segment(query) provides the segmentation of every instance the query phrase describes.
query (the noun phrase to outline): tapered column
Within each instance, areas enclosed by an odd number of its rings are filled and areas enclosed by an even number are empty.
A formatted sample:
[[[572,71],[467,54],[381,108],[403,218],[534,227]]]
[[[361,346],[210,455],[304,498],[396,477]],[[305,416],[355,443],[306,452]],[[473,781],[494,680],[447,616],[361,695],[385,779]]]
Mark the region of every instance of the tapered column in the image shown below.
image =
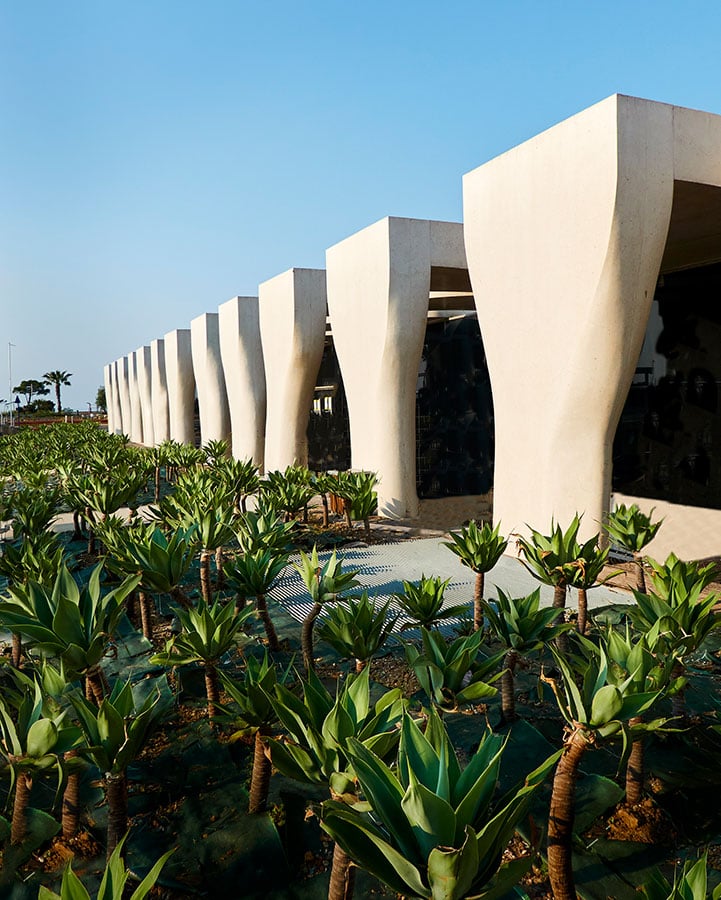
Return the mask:
[[[192,356],[199,410],[201,437],[201,444],[205,445],[212,440],[221,440],[230,441],[230,421],[220,349],[218,313],[206,313],[191,320],[191,336]]]
[[[257,297],[235,297],[218,307],[218,319],[221,355],[229,409],[232,437],[232,454],[237,459],[251,459],[259,467],[263,467],[266,401],[265,374],[259,322],[259,302]]]
[[[129,435],[131,442],[138,444],[143,444],[143,429],[141,403],[139,379],[139,369],[137,355],[135,351],[128,355],[128,375],[130,398],[130,431]]]
[[[292,269],[259,285],[260,330],[262,342],[266,384],[265,470],[283,469],[290,464],[307,464],[308,454],[306,434],[316,379],[321,362],[325,338],[326,300],[325,270]]]
[[[143,436],[143,445],[151,447],[155,444],[152,408],[151,375],[151,353],[150,348],[147,344],[135,351]]]
[[[159,445],[170,438],[170,427],[164,339],[156,339],[151,342],[150,347],[151,391],[153,431],[155,445]]]
[[[170,437],[179,443],[194,444],[194,418],[195,384],[192,359],[190,329],[178,329],[165,334],[164,343],[170,426]]]
[[[131,411],[130,402],[129,373],[128,358],[124,356],[116,360],[114,364],[118,389],[118,402],[120,409],[119,432],[129,436],[130,432]]]
[[[111,433],[119,434],[123,434],[122,421],[122,415],[120,397],[120,386],[118,380],[118,373],[117,364],[114,360],[110,365],[111,396],[105,398],[108,402],[108,409],[109,415],[112,408],[112,429]]]
[[[608,508],[611,487],[612,441],[642,345],[669,225],[673,190],[673,108],[616,95],[469,173],[464,179],[464,224],[468,263],[492,385],[495,422],[494,517],[506,531],[525,531],[525,524],[545,531],[553,517],[565,527],[576,512],[584,513],[582,535],[595,534]]]
[[[103,369],[105,396],[106,401],[107,423],[107,429],[109,434],[114,433],[114,413],[113,406],[114,386],[112,376],[112,364],[106,364]]]

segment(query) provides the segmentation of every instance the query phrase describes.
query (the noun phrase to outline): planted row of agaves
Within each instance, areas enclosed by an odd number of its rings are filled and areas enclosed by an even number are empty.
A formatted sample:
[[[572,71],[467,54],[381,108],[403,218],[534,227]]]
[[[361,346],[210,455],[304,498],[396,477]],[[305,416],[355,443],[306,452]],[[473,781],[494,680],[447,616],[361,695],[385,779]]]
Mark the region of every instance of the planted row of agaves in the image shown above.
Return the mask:
[[[266,600],[288,560],[308,500],[326,483],[296,466],[262,489],[252,466],[227,460],[222,444],[166,457],[161,467],[172,479],[149,521],[113,517],[121,503],[136,505],[140,488],[155,477],[156,451],[129,449],[122,440],[90,429],[55,428],[2,440],[0,458],[5,484],[0,518],[12,521],[13,539],[4,544],[0,567],[8,582],[0,603],[0,625],[13,633],[13,666],[5,667],[0,712],[3,756],[14,781],[14,803],[8,838],[10,848],[32,848],[34,825],[52,818],[42,811],[27,812],[33,781],[54,772],[63,786],[61,828],[68,839],[80,826],[78,783],[81,766],[91,763],[101,772],[108,806],[107,854],[119,853],[127,827],[127,768],[169,712],[169,697],[147,681],[107,683],[102,664],[124,612],[135,615],[149,638],[160,594],[174,602],[180,629],[148,662],[169,667],[200,663],[205,669],[208,715],[216,728],[242,728],[255,733],[249,813],[265,811],[272,766],[288,777],[329,787],[320,820],[335,844],[328,897],[349,898],[356,867],[364,868],[393,890],[410,897],[445,897],[499,896],[522,878],[534,856],[503,863],[502,854],[540,786],[555,768],[548,823],[547,865],[554,896],[560,900],[576,897],[571,859],[575,779],[584,754],[598,745],[622,742],[631,748],[626,767],[626,803],[640,802],[644,786],[643,740],[648,733],[684,724],[685,661],[720,624],[715,595],[705,595],[713,568],[670,558],[662,565],[649,560],[647,587],[640,556],[659,526],[633,508],[616,510],[605,525],[612,538],[636,556],[639,574],[635,599],[622,628],[597,626],[586,614],[584,596],[608,571],[608,550],[597,536],[580,545],[578,516],[565,531],[559,524],[519,542],[523,563],[538,580],[555,587],[553,607],[541,609],[539,589],[525,597],[489,596],[483,582],[508,546],[498,527],[469,523],[445,545],[477,574],[469,633],[449,640],[437,628],[463,610],[444,606],[445,581],[431,577],[404,583],[402,592],[382,603],[354,593],[357,571],[345,569],[335,552],[322,562],[316,549],[301,554],[297,569],[313,602],[302,628],[303,678],[287,663]],[[480,745],[462,769],[443,722],[448,713],[493,699],[500,679],[502,722],[510,728],[516,716],[514,670],[540,652],[554,665],[540,670],[566,723],[562,746],[499,801],[494,793],[506,740],[479,724]],[[420,710],[395,689],[370,702],[371,661],[388,640],[402,612],[421,637],[403,640],[406,661],[416,675],[426,702]],[[48,529],[63,499],[89,522],[101,560],[86,579],[68,545]],[[356,667],[333,696],[314,672],[314,624],[325,609],[319,637]],[[564,608],[569,587],[579,590],[578,616],[573,620]],[[224,670],[222,659],[240,649],[240,669]],[[658,712],[659,700],[671,696],[673,718]],[[191,567],[199,557],[200,591],[192,583]],[[683,876],[698,883],[702,869],[688,866]],[[257,508],[249,511],[245,500],[257,493]],[[258,616],[265,640],[251,623]],[[221,683],[229,700],[221,705]]]

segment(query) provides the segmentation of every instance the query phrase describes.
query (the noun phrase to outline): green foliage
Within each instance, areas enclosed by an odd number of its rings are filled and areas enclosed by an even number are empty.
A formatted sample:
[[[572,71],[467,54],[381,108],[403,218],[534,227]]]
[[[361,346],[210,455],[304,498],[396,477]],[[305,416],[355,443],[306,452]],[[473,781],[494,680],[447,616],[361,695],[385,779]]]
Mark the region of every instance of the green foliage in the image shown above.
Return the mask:
[[[414,622],[425,628],[430,628],[446,619],[461,616],[466,610],[466,604],[457,605],[443,609],[444,593],[450,579],[443,580],[439,577],[427,577],[423,575],[418,583],[403,581],[403,592],[393,594],[397,603],[401,608]],[[407,625],[403,627],[415,627]]]
[[[122,857],[126,835],[116,846],[107,863],[95,900],[135,900],[144,900],[156,882],[165,863],[175,850],[170,850],[157,861],[146,876],[128,897],[125,886],[132,874],[124,865]],[[39,889],[38,900],[91,900],[91,896],[69,864],[64,872],[61,885],[61,893],[58,895],[44,886]]]
[[[274,553],[286,553],[291,547],[291,533],[294,527],[294,522],[284,523],[274,511],[267,509],[262,511],[248,511],[240,516],[237,525],[236,537],[240,548],[243,553],[254,553],[259,550],[268,550]]]
[[[315,494],[315,490],[311,483],[311,473],[305,467],[295,466],[290,466],[284,472],[272,471],[266,473],[266,479],[259,484],[263,496],[270,500],[273,507],[284,512],[289,516],[293,516],[307,504]]]
[[[643,549],[655,536],[663,521],[652,523],[651,518],[653,511],[648,515],[644,514],[635,503],[627,508],[623,503],[609,514],[604,527],[611,539],[618,545],[635,554],[640,553]]]
[[[216,664],[225,653],[243,643],[245,639],[242,629],[248,617],[252,612],[252,608],[248,608],[237,614],[232,604],[222,605],[219,600],[210,605],[201,600],[196,608],[178,609],[177,613],[183,630],[168,640],[163,651],[151,657],[151,663],[166,666],[184,665],[197,662]]]
[[[588,586],[588,577],[589,569],[600,572],[606,558],[605,551],[598,551],[598,535],[595,535],[582,545],[576,540],[581,522],[580,517],[576,515],[565,532],[552,519],[550,535],[545,535],[531,528],[531,540],[520,537],[518,543],[525,558],[522,562],[532,576],[545,584],[556,586],[574,585],[583,587]]]
[[[341,593],[358,584],[355,577],[360,570],[342,571],[343,558],[337,558],[335,549],[325,563],[321,566],[318,558],[317,545],[314,546],[310,556],[300,550],[301,563],[294,566],[299,573],[314,603],[322,604],[333,600]]]
[[[288,561],[287,555],[275,553],[267,549],[259,549],[254,552],[237,556],[225,565],[224,572],[228,586],[240,597],[244,598],[252,596],[264,595],[270,591],[275,581],[284,569]]]
[[[707,873],[708,861],[708,853],[704,853],[697,861],[686,860],[680,872],[675,870],[673,883],[670,883],[658,869],[653,870],[647,877],[647,882],[639,889],[645,900],[708,900],[721,900],[721,884],[717,885],[709,894]]]
[[[323,804],[322,826],[356,863],[373,874],[392,890],[405,896],[457,900],[467,897],[494,898],[503,897],[531,866],[531,857],[502,864],[502,855],[518,824],[526,818],[531,799],[556,761],[556,754],[527,776],[525,782],[499,799],[494,799],[505,740],[487,731],[467,767],[462,771],[442,722],[432,711],[425,731],[407,715],[403,717],[397,767],[392,771],[375,752],[355,739],[348,740],[349,756],[366,803],[352,806],[332,800]]]
[[[234,720],[240,727],[230,740],[246,737],[262,727],[273,723],[277,718],[271,699],[277,684],[286,684],[290,673],[290,665],[278,678],[278,670],[265,651],[262,659],[252,656],[247,657],[245,666],[241,678],[232,678],[221,670],[220,677],[226,692],[237,707],[237,711],[223,706],[222,711]]]
[[[540,587],[525,597],[513,598],[498,587],[498,599],[493,603],[485,603],[485,613],[494,636],[507,648],[522,654],[532,652],[539,649],[565,631],[569,630],[570,625],[554,625],[554,620],[558,614],[557,610],[550,607],[540,609]]]
[[[467,526],[463,526],[460,532],[450,532],[451,543],[446,542],[442,545],[458,556],[462,563],[476,573],[487,573],[495,566],[507,547],[507,541],[500,533],[500,523],[493,529],[489,523],[484,523],[480,528],[475,521],[470,521]]]
[[[121,462],[106,471],[80,474],[73,478],[72,493],[81,507],[86,507],[103,517],[110,515],[122,507],[135,505],[137,496],[146,483],[146,472],[129,462]]]
[[[142,590],[154,593],[171,593],[178,588],[189,570],[195,556],[197,545],[196,530],[178,528],[168,538],[161,528],[142,522],[128,526],[113,519],[109,519],[97,530],[110,554],[107,561],[108,568],[124,575],[139,574],[139,586]]]
[[[486,658],[481,652],[482,632],[478,631],[447,643],[439,632],[421,628],[422,650],[410,643],[405,644],[406,659],[428,697],[441,708],[452,711],[467,703],[474,703],[496,695],[497,689],[486,681],[502,659],[503,653]],[[498,673],[489,680],[493,681],[500,677]]]
[[[398,614],[389,616],[390,599],[377,608],[375,602],[369,599],[367,592],[363,592],[358,598],[349,597],[342,603],[336,603],[331,609],[327,618],[319,629],[318,636],[333,647],[341,656],[366,662],[377,653],[389,636],[398,618]]]

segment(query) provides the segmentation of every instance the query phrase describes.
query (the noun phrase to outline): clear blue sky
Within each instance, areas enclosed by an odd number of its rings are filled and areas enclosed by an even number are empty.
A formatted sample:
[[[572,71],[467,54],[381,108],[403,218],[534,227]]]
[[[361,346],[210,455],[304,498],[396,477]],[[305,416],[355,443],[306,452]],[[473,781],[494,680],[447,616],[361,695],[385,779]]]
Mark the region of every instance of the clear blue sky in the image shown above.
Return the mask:
[[[238,294],[255,294],[258,283],[293,266],[323,267],[325,248],[384,215],[461,220],[461,175],[497,154],[608,95],[619,92],[721,113],[721,6],[716,2],[622,2],[365,0],[361,2],[187,0],[62,0],[0,0],[0,397],[7,397],[7,341],[13,341],[13,381],[38,377],[51,368],[74,373],[64,401],[84,409],[102,382],[102,366]]]

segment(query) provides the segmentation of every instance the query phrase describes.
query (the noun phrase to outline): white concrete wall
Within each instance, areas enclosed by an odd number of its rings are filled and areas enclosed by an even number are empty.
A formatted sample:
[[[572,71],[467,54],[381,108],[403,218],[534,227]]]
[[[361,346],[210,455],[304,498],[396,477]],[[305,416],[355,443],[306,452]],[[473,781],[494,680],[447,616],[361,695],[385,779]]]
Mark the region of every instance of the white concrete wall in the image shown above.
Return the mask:
[[[204,313],[191,321],[191,343],[200,421],[201,437],[201,444],[205,445],[212,440],[224,440],[230,442],[230,420],[220,348],[218,313]]]
[[[325,270],[292,269],[259,285],[259,319],[266,383],[265,470],[283,469],[292,463],[307,464],[307,428],[316,379],[322,357],[325,337],[326,305]]]
[[[108,433],[113,434],[115,428],[113,403],[114,393],[114,386],[112,376],[112,364],[106,364],[103,369],[104,388],[105,388],[107,414],[107,427]]]
[[[194,444],[194,417],[195,383],[191,347],[190,329],[178,329],[165,334],[164,343],[170,426],[170,437],[177,442],[190,444]]]
[[[120,410],[119,422],[117,429],[121,433],[129,436],[130,432],[131,411],[130,402],[128,357],[122,357],[115,361],[114,365],[118,387],[118,403]]]
[[[130,403],[130,430],[129,435],[131,442],[138,444],[143,444],[143,429],[141,403],[139,379],[139,366],[136,352],[134,351],[128,355],[128,376]]]
[[[144,446],[152,447],[155,442],[153,420],[151,378],[151,357],[150,346],[146,345],[137,349],[135,353],[142,425],[143,441]]]
[[[583,534],[595,532],[610,502],[612,441],[642,345],[669,224],[673,190],[672,108],[615,95],[469,173],[464,179],[464,223],[468,263],[492,385],[496,433],[495,452],[494,517],[505,531],[524,531],[524,524],[547,530],[552,516],[565,525],[577,511],[584,514]]]
[[[265,374],[260,329],[258,297],[236,297],[218,306],[218,320],[221,355],[229,410],[232,439],[232,454],[237,459],[243,460],[251,458],[256,465],[262,468],[264,460],[266,401]]]
[[[150,342],[151,372],[151,395],[154,444],[158,445],[170,438],[170,425],[165,357],[165,345],[163,339],[156,339]]]
[[[335,348],[340,364],[349,411],[353,468],[375,471],[379,476],[378,494],[380,514],[398,518],[417,515],[415,413],[418,370],[425,335],[432,265],[466,269],[461,224],[412,219],[385,218],[326,250],[329,313]]]

